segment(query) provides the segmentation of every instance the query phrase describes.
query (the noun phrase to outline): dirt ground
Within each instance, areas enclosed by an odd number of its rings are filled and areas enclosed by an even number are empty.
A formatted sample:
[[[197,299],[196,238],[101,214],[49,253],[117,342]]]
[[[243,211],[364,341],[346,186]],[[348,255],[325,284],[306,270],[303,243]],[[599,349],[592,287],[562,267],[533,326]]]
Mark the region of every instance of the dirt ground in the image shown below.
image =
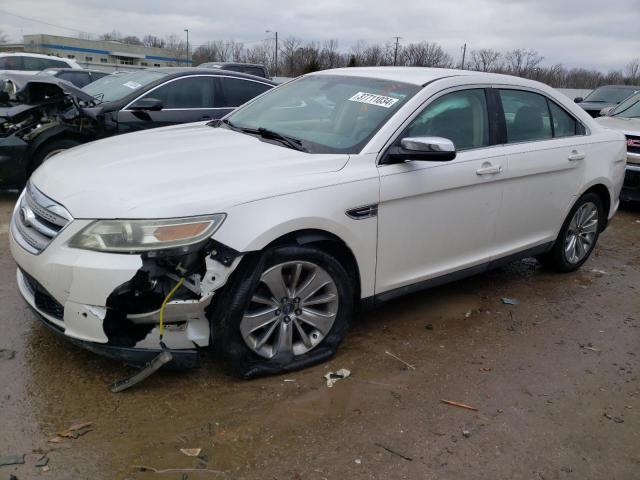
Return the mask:
[[[338,355],[328,363],[296,373],[251,381],[239,381],[227,377],[211,359],[205,359],[201,368],[185,373],[160,372],[134,390],[112,395],[107,386],[132,370],[79,349],[55,337],[35,320],[15,288],[15,267],[8,250],[7,225],[15,196],[3,195],[0,200],[0,349],[15,350],[15,356],[0,354],[0,456],[25,454],[23,465],[0,466],[0,480],[15,476],[19,479],[345,479],[639,479],[640,470],[640,208],[624,208],[602,236],[595,254],[578,273],[558,275],[525,261],[486,274],[390,302],[375,311],[358,316]],[[48,442],[57,432],[79,422],[92,422],[92,431],[56,444]],[[327,389],[323,374],[343,367],[352,371],[352,376]],[[477,412],[441,403],[442,399],[471,404]],[[184,449],[202,448],[197,458],[180,453]],[[45,453],[49,461],[45,469],[34,465]],[[518,305],[502,304],[502,297],[517,299]],[[391,353],[413,366],[414,370],[386,353]]]

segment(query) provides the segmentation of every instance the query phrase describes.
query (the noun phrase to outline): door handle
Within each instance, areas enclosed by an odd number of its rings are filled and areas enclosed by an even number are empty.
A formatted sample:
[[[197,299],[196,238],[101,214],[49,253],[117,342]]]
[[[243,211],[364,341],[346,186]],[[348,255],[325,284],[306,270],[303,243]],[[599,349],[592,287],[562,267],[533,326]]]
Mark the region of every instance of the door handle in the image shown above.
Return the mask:
[[[572,150],[571,154],[568,156],[568,160],[571,161],[578,161],[582,160],[586,157],[586,153],[580,152],[576,150]]]
[[[497,174],[502,172],[502,166],[500,165],[493,166],[491,165],[487,165],[489,166],[484,166],[475,171],[477,175],[486,175]]]

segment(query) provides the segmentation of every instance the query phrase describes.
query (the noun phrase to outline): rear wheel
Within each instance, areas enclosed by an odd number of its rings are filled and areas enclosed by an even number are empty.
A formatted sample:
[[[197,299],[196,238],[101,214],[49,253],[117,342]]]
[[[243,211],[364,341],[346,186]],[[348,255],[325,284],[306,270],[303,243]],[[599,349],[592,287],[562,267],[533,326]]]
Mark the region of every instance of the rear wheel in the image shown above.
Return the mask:
[[[234,375],[246,378],[303,368],[328,359],[335,353],[346,332],[353,310],[353,283],[344,268],[335,258],[312,246],[286,246],[265,251],[257,261],[247,260],[247,265],[239,268],[217,302],[211,317],[214,348],[226,359]]]
[[[551,252],[542,257],[542,262],[561,272],[575,271],[586,262],[593,250],[598,239],[605,213],[600,197],[593,193],[588,193],[581,196],[570,211],[564,223]]]

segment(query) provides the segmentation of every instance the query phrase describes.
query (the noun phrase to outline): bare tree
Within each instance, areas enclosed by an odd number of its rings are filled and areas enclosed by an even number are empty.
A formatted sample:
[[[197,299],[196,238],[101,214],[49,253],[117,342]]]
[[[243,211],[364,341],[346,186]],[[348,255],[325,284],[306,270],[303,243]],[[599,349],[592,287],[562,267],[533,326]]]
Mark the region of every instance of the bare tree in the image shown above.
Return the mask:
[[[301,69],[296,67],[300,65],[301,59],[299,49],[303,48],[301,40],[294,37],[289,37],[282,41],[280,47],[282,62],[284,67],[281,71],[282,74],[286,76],[295,76],[297,71],[299,73]]]
[[[127,44],[134,45],[142,45],[142,41],[136,36],[132,35],[128,35],[123,38],[122,41]]]
[[[506,61],[506,68],[509,73],[518,76],[523,76],[531,72],[540,65],[544,57],[540,56],[536,50],[530,49],[515,49],[505,53],[504,57]]]
[[[472,69],[475,70],[486,72],[498,70],[501,66],[501,53],[493,49],[482,49],[478,50],[473,50],[470,52],[471,60],[470,64]]]
[[[636,58],[630,61],[625,67],[625,73],[631,84],[634,84],[640,81],[640,57],[636,57]]]
[[[164,40],[158,37],[153,35],[148,34],[142,37],[142,44],[147,47],[158,48],[164,48],[166,43]]]
[[[453,63],[452,57],[444,51],[440,45],[436,43],[423,42],[417,43],[412,43],[403,47],[401,53],[401,57],[403,65],[412,66],[441,67],[450,67]]]
[[[100,40],[113,41],[120,41],[123,39],[123,35],[118,31],[117,30],[113,30],[113,31],[100,35],[99,38]]]

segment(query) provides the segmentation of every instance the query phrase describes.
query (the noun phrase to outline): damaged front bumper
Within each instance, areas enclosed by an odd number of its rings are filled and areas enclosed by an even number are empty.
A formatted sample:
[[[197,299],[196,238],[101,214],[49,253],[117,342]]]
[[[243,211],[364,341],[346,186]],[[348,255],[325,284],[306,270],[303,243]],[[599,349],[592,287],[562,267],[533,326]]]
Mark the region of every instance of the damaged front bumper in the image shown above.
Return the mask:
[[[41,321],[52,330],[87,350],[132,364],[145,364],[166,347],[174,354],[173,367],[186,368],[197,364],[197,349],[209,346],[211,333],[207,311],[217,290],[222,287],[241,259],[240,254],[210,241],[173,257],[171,252],[150,252],[146,254],[116,254],[74,249],[67,246],[67,241],[88,224],[90,220],[73,220],[54,237],[49,245],[38,253],[27,251],[20,240],[21,231],[16,226],[18,212],[11,221],[10,245],[13,256],[18,265],[17,280],[19,291]],[[171,267],[174,263],[188,266],[184,285],[165,307],[164,316],[165,329],[161,345],[159,326],[159,316],[162,300],[179,279]]]

